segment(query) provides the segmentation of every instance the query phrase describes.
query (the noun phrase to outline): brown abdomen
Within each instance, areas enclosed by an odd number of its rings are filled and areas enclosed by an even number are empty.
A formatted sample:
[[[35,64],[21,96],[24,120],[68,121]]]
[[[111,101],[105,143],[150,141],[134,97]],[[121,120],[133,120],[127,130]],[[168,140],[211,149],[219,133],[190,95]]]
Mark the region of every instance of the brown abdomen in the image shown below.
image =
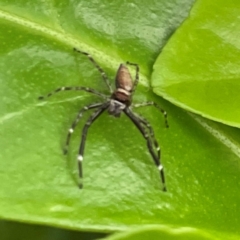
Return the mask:
[[[129,71],[127,67],[125,65],[121,64],[119,67],[115,80],[116,87],[117,89],[121,88],[129,92],[131,92],[133,86],[133,82]]]

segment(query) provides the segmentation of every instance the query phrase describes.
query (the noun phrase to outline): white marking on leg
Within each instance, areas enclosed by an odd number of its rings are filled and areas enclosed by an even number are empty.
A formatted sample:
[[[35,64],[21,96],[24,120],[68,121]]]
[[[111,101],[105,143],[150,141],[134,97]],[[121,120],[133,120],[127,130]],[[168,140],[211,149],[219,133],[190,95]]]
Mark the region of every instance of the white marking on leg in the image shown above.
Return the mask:
[[[88,110],[88,107],[85,106],[84,109],[87,110]]]
[[[61,91],[65,90],[65,87],[63,87],[62,86]]]
[[[77,159],[79,160],[77,161],[81,161],[79,162],[83,161],[83,156],[82,155],[78,155]]]
[[[157,150],[158,151],[160,151],[160,147],[158,145]]]
[[[163,166],[161,165],[158,166],[159,171],[162,171],[163,170]]]
[[[69,129],[69,133],[73,133],[74,130],[71,128]]]

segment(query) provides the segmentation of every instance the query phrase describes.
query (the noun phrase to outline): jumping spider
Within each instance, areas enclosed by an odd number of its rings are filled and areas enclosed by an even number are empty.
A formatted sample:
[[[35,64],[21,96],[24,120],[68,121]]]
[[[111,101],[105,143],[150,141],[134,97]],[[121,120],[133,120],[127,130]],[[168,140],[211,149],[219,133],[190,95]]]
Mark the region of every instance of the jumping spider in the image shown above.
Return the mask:
[[[64,150],[65,155],[67,152],[71,136],[74,131],[84,112],[91,109],[96,109],[84,125],[82,132],[81,142],[77,159],[78,161],[79,176],[81,180],[83,176],[82,171],[82,164],[86,139],[88,130],[92,123],[106,110],[107,110],[109,114],[115,117],[120,117],[121,113],[125,113],[139,130],[147,142],[148,149],[160,173],[160,177],[163,185],[163,191],[166,191],[164,172],[163,167],[160,162],[160,147],[154,136],[154,132],[148,121],[144,118],[134,113],[131,108],[135,107],[150,106],[150,105],[154,106],[164,114],[166,127],[168,127],[167,114],[163,109],[154,102],[147,102],[136,104],[132,104],[132,97],[139,81],[139,68],[138,64],[127,62],[125,64],[134,66],[137,69],[134,82],[126,65],[120,64],[116,74],[115,83],[115,88],[114,92],[107,76],[103,70],[88,53],[79,50],[74,47],[74,51],[86,55],[96,68],[97,68],[110,91],[110,96],[101,93],[94,89],[79,86],[65,87],[60,87],[46,95],[46,97],[40,96],[39,99],[45,99],[59,92],[71,90],[84,91],[94,94],[102,98],[105,101],[98,103],[90,104],[84,107],[80,110],[68,133]],[[83,188],[82,180],[78,187]]]

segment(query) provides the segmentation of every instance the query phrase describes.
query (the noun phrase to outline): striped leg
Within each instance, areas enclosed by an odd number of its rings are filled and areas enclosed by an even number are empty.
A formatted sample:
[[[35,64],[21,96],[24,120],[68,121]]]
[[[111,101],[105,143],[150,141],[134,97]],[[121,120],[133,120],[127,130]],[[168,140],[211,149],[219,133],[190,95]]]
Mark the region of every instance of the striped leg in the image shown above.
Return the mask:
[[[146,119],[141,116],[137,115],[137,116],[140,121],[148,130],[152,139],[158,155],[158,159],[160,159],[161,155],[161,150],[159,145],[155,137],[153,129],[150,124]]]
[[[129,65],[135,66],[136,70],[136,74],[132,90],[132,94],[133,94],[137,86],[139,79],[139,68],[138,64],[132,63],[131,63],[127,61],[126,63]]]
[[[86,55],[96,68],[97,68],[101,75],[104,81],[108,87],[111,93],[112,93],[112,88],[108,78],[106,74],[103,70],[96,62],[92,57],[91,55],[86,52],[82,51],[78,50],[80,49],[74,48],[73,49],[73,50],[79,53]]]
[[[67,154],[69,146],[71,136],[74,131],[75,128],[80,120],[82,116],[85,111],[99,107],[104,104],[102,103],[97,103],[95,104],[91,104],[84,107],[80,110],[76,118],[73,123],[72,122],[71,128],[69,128],[64,149],[64,154]]]
[[[107,96],[93,89],[86,87],[70,86],[72,87],[61,87],[56,89],[52,92],[49,93],[45,96],[41,96],[37,99],[42,100],[48,98],[57,93],[63,91],[67,91],[71,90],[76,91],[85,91],[96,95],[102,98],[106,99],[107,97]]]
[[[133,104],[132,107],[140,107],[149,106],[153,106],[157,108],[157,109],[161,111],[164,116],[165,120],[165,124],[167,128],[169,127],[167,117],[167,112],[160,107],[159,105],[152,101],[148,101],[150,102],[139,103],[137,104]]]
[[[159,171],[161,180],[163,185],[163,191],[167,191],[165,181],[165,177],[163,167],[161,164],[160,160],[156,154],[155,153],[153,149],[153,148],[152,144],[151,139],[147,133],[146,132],[144,128],[141,124],[141,120],[128,108],[127,107],[124,111],[124,112],[130,119],[139,130],[145,139],[146,139],[148,148],[151,155]]]
[[[105,103],[103,103],[90,117],[87,121],[82,131],[81,144],[80,143],[79,153],[77,159],[78,160],[79,176],[81,182],[79,184],[79,188],[82,188],[83,186],[82,179],[83,177],[82,164],[84,153],[85,143],[88,131],[89,128],[94,121],[106,110],[109,105],[109,102]]]

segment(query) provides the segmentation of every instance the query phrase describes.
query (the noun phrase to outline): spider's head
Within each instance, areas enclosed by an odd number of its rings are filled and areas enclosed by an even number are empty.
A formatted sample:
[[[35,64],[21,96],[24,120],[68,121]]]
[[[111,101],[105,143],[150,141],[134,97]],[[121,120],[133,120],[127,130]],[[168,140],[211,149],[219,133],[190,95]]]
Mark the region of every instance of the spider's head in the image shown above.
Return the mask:
[[[125,104],[113,99],[111,99],[110,102],[108,109],[108,112],[109,114],[114,116],[115,117],[120,117],[121,113],[126,107],[126,105]]]

